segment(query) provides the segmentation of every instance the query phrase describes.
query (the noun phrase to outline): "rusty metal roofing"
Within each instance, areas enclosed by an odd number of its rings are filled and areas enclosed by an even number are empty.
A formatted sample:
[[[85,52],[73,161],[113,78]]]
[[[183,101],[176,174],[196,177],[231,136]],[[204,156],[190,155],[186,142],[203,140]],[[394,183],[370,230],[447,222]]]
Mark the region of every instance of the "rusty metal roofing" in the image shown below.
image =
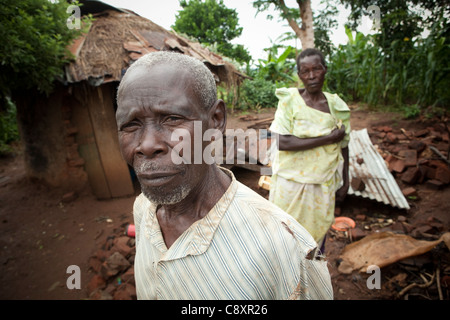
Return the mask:
[[[349,168],[350,182],[354,178],[359,178],[364,182],[365,186],[364,190],[360,191],[354,191],[350,185],[348,193],[353,195],[371,199],[395,207],[402,209],[410,209],[409,205],[393,176],[386,165],[385,161],[372,143],[366,129],[361,130],[354,130],[350,132],[349,155]]]

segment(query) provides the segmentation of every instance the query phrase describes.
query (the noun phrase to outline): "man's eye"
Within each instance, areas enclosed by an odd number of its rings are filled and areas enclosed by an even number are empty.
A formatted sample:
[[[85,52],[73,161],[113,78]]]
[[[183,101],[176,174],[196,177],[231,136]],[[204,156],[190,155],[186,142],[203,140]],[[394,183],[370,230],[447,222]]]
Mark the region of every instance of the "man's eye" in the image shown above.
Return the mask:
[[[184,120],[185,119],[179,116],[168,116],[164,118],[164,123],[171,124],[176,124]]]
[[[120,127],[121,131],[123,131],[128,132],[133,131],[139,128],[140,124],[136,121],[133,121],[126,123]]]

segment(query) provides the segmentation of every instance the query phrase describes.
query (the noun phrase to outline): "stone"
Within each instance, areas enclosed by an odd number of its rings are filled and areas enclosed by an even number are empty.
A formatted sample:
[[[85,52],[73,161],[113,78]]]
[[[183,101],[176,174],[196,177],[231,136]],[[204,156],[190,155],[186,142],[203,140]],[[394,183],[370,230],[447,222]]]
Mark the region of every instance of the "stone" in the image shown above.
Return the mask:
[[[107,279],[118,274],[120,272],[124,271],[129,268],[131,264],[129,262],[123,255],[118,252],[114,252],[102,265],[101,270],[101,274],[103,278]]]

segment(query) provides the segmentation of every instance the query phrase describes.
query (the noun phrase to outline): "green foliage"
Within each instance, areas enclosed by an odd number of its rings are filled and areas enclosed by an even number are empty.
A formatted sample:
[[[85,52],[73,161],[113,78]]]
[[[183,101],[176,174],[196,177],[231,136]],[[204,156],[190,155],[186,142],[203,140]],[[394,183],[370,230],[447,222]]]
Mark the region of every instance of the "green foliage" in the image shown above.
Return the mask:
[[[263,108],[272,108],[276,107],[278,100],[275,95],[276,88],[295,86],[297,79],[295,75],[295,49],[290,46],[284,46],[273,43],[272,47],[264,49],[267,53],[267,59],[259,59],[257,68],[251,70],[247,70],[247,74],[253,79],[246,79],[243,83],[240,88],[239,102],[237,108],[243,110],[251,109],[256,110]]]
[[[11,152],[12,150],[10,144],[15,141],[19,140],[19,134],[16,119],[16,108],[13,102],[7,97],[5,111],[0,112],[0,156]]]
[[[70,60],[70,54],[66,48],[69,43],[80,34],[83,30],[69,29],[66,24],[70,14],[66,12],[69,5],[66,1],[30,0],[0,0],[0,37],[2,41],[0,48],[0,98],[8,96],[12,91],[36,87],[39,91],[49,93],[52,89],[54,80],[62,75],[64,64]]]
[[[171,27],[177,32],[182,33],[194,38],[201,43],[208,45],[216,45],[218,51],[222,54],[239,62],[243,62],[248,63],[251,59],[249,52],[241,45],[233,45],[229,42],[242,34],[242,28],[238,24],[238,15],[235,9],[230,9],[225,6],[222,0],[180,0],[180,5],[183,9],[176,17],[175,24]]]
[[[259,59],[257,69],[256,77],[261,78],[265,80],[274,82],[277,87],[285,85],[287,83],[291,83],[295,81],[295,72],[296,64],[295,59],[296,55],[295,49],[291,46],[283,46],[275,43],[270,48],[266,48],[265,51],[268,55],[267,59]],[[278,54],[279,49],[285,50]]]
[[[347,33],[349,40],[347,45],[340,46],[330,59],[327,78],[327,84],[330,90],[344,94],[353,100],[359,100],[372,105],[394,105],[404,111],[405,116],[410,118],[419,115],[421,111],[429,106],[446,107],[450,102],[450,81],[448,75],[450,68],[448,57],[450,53],[449,28],[448,19],[441,14],[435,17],[428,36],[423,39],[419,37],[411,38],[407,37],[392,40],[388,46],[381,34],[365,36],[358,32],[354,38],[347,27]]]
[[[237,108],[241,110],[246,110],[248,109],[257,110],[261,108],[271,108],[276,107],[278,100],[275,95],[276,86],[274,82],[260,78],[251,79],[246,79],[241,86],[240,90],[240,97],[239,102]]]

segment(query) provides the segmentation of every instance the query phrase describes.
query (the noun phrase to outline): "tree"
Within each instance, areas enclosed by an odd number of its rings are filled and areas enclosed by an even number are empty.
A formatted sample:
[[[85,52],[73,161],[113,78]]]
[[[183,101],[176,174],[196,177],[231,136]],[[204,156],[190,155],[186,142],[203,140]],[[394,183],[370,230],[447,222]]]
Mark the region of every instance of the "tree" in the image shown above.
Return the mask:
[[[63,65],[69,61],[71,55],[66,48],[68,44],[80,34],[83,30],[69,29],[67,25],[69,3],[65,1],[31,0],[0,0],[1,7],[0,22],[0,37],[2,41],[0,48],[0,99],[8,96],[14,91],[36,87],[39,92],[49,93],[53,86],[54,81],[63,74]]]
[[[208,45],[214,45],[220,53],[234,59],[239,62],[243,62],[248,63],[251,59],[249,52],[245,49],[243,45],[234,45],[229,42],[241,35],[243,29],[238,24],[238,16],[236,10],[228,8],[224,5],[223,0],[205,0],[204,2],[200,0],[180,0],[180,6],[183,8],[176,17],[175,24],[171,27],[177,32],[182,33],[194,38],[201,43]]]
[[[272,5],[274,5],[276,10],[279,11],[282,18],[287,20],[289,25],[293,30],[298,38],[300,39],[303,49],[315,47],[315,42],[313,20],[313,15],[311,5],[311,0],[296,0],[299,8],[288,8],[284,0],[258,0],[253,2],[253,6],[257,9],[258,13],[267,10]],[[301,26],[299,25],[298,18],[301,20]],[[268,18],[272,18],[270,15]]]

